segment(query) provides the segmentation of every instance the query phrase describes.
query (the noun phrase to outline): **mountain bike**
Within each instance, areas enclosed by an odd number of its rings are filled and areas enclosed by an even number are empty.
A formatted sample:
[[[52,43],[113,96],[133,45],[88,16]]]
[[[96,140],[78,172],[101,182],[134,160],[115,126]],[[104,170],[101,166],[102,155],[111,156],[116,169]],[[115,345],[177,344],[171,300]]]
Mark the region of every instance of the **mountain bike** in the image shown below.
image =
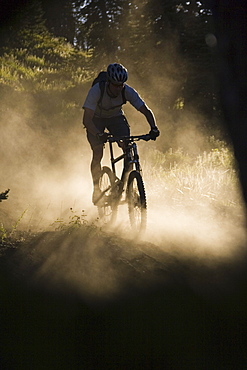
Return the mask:
[[[99,184],[101,195],[98,202],[98,208],[99,218],[103,220],[104,223],[113,223],[116,219],[119,204],[128,204],[129,219],[131,227],[134,232],[142,232],[146,229],[147,215],[147,207],[146,196],[142,174],[141,166],[139,160],[138,150],[136,141],[142,140],[147,141],[151,139],[149,134],[144,135],[121,137],[114,137],[109,134],[107,141],[109,144],[111,168],[103,166]],[[116,163],[122,160],[123,162],[123,167],[120,179],[116,174]],[[123,153],[115,158],[114,155],[114,143],[116,143],[123,149]]]

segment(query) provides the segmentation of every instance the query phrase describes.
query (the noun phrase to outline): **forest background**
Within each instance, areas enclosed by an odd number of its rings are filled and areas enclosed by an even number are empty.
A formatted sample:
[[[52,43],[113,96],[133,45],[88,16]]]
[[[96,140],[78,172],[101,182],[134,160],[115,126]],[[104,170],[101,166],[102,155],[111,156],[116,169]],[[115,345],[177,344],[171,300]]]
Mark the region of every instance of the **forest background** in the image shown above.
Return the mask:
[[[3,1],[1,7],[0,61],[1,65],[0,75],[1,169],[2,175],[1,192],[10,187],[14,197],[28,199],[33,193],[42,199],[38,201],[44,204],[44,195],[56,187],[61,202],[61,192],[69,194],[68,184],[77,171],[80,186],[84,163],[87,169],[83,171],[90,178],[88,157],[90,151],[81,122],[83,102],[94,78],[112,62],[119,62],[126,66],[129,72],[128,83],[136,89],[155,113],[161,136],[155,143],[155,155],[149,150],[149,156],[155,156],[155,166],[166,171],[175,168],[178,161],[188,164],[198,163],[198,157],[207,151],[206,162],[220,167],[220,188],[218,192],[225,200],[229,190],[222,191],[222,182],[226,183],[222,175],[232,170],[233,158],[226,149],[230,144],[223,123],[217,74],[217,44],[211,11],[206,7],[207,1],[150,0],[140,1],[112,0],[72,1],[29,0],[25,1]],[[144,124],[140,115],[126,106],[125,110],[134,134],[146,133],[148,129]],[[198,192],[211,198],[215,172],[213,178],[207,179],[207,184]],[[192,180],[183,174],[181,178],[183,188],[189,189]],[[52,176],[56,181],[56,186],[45,180]],[[21,203],[16,209],[21,213],[24,209]],[[181,187],[172,183],[171,188]],[[195,174],[194,178],[203,176]]]
[[[0,362],[1,369],[114,368],[163,368],[182,369],[209,368],[246,368],[247,319],[246,288],[246,227],[231,146],[225,129],[219,95],[217,42],[211,12],[206,5],[209,1],[161,0],[90,0],[0,0],[0,288],[2,340]],[[161,135],[155,142],[138,143],[148,204],[148,226],[143,242],[130,234],[126,209],[114,232],[98,227],[96,216],[88,221],[92,209],[89,166],[91,153],[82,124],[82,105],[93,78],[110,63],[115,61],[124,64],[129,72],[129,84],[137,90],[154,112]],[[124,108],[133,133],[147,133],[149,128],[141,115],[126,104]],[[1,194],[10,196],[1,202]]]
[[[120,62],[128,68],[131,81],[155,112],[159,125],[163,129],[173,132],[182,128],[177,124],[181,116],[186,116],[185,112],[198,114],[198,127],[202,130],[206,129],[212,134],[218,132],[222,115],[219,100],[217,78],[215,78],[216,66],[216,45],[211,12],[199,1],[158,0],[135,1],[131,2],[124,0],[100,1],[74,1],[66,0],[60,1],[30,0],[24,2],[4,1],[2,9],[0,49],[1,74],[0,79],[1,96],[10,96],[16,107],[18,99],[32,98],[44,113],[48,109],[47,102],[53,97],[52,117],[49,110],[49,120],[55,122],[53,115],[58,113],[61,126],[61,115],[69,116],[70,124],[76,121],[87,90],[93,78],[110,63],[115,61]]]

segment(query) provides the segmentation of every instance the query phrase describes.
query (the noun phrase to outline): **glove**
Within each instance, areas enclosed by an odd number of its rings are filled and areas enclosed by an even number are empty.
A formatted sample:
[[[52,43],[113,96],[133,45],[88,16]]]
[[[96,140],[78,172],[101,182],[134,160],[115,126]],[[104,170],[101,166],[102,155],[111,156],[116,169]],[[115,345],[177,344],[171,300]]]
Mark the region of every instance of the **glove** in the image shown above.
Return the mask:
[[[108,138],[108,134],[105,132],[101,132],[103,133],[98,133],[97,136],[101,144],[102,142],[102,144],[106,143],[106,142]]]
[[[157,127],[153,127],[150,131],[149,133],[151,140],[156,140],[156,139],[160,134],[160,133]]]

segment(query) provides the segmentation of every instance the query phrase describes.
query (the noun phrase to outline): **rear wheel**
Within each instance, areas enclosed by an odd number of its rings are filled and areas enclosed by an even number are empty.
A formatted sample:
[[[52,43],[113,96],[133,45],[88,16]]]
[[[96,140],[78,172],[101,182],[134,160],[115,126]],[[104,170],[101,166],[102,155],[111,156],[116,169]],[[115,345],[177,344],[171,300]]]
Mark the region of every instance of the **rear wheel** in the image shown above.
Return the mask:
[[[146,198],[143,180],[139,172],[133,170],[130,174],[128,179],[127,190],[128,206],[130,223],[132,228],[134,232],[141,232],[145,231],[146,227],[147,217],[147,209]]]
[[[111,223],[115,221],[117,215],[117,211],[118,205],[116,194],[116,178],[114,174],[109,167],[104,166],[102,169],[102,173],[99,182],[99,187],[102,194],[100,201],[99,199],[98,212],[99,216],[103,223]]]

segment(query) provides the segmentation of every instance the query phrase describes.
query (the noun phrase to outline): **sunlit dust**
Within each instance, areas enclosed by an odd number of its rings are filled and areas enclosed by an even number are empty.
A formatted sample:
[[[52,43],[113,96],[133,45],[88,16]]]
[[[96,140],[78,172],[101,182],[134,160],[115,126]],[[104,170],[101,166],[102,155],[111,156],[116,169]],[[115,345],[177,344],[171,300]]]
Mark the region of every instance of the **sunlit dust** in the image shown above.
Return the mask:
[[[145,287],[152,281],[159,282],[158,271],[166,271],[166,258],[177,260],[191,259],[209,267],[224,260],[237,259],[246,245],[244,210],[234,165],[225,163],[231,157],[226,148],[220,148],[219,142],[214,148],[200,125],[204,118],[194,111],[185,109],[173,110],[168,100],[177,91],[180,75],[170,73],[158,78],[154,71],[154,81],[157,86],[157,95],[164,95],[163,106],[148,95],[148,91],[140,84],[140,92],[156,116],[161,135],[156,141],[138,142],[139,152],[147,199],[147,231],[141,235],[135,235],[131,232],[127,205],[120,205],[115,225],[103,225],[98,218],[97,208],[92,203],[92,181],[90,171],[91,152],[81,121],[82,111],[78,112],[78,121],[61,128],[58,122],[50,122],[36,111],[32,101],[23,103],[22,109],[17,107],[1,113],[1,134],[0,138],[1,158],[1,192],[10,189],[8,200],[0,203],[0,220],[5,229],[11,229],[18,219],[18,229],[42,234],[36,242],[33,259],[40,262],[34,274],[34,281],[44,282],[62,289],[66,286],[93,300],[99,297],[116,297],[133,284],[140,288],[145,279]],[[149,127],[143,115],[127,105],[124,109],[133,134],[148,134]],[[138,91],[139,85],[137,77],[128,65],[127,61],[123,61],[130,72],[130,82]],[[110,166],[109,151],[106,145],[103,164]],[[166,69],[172,72],[172,64],[168,55]],[[73,229],[80,221],[86,228]],[[83,90],[81,98],[82,104],[87,92]],[[24,255],[29,253],[28,247],[21,250]],[[121,165],[117,164],[117,174],[121,173]]]

